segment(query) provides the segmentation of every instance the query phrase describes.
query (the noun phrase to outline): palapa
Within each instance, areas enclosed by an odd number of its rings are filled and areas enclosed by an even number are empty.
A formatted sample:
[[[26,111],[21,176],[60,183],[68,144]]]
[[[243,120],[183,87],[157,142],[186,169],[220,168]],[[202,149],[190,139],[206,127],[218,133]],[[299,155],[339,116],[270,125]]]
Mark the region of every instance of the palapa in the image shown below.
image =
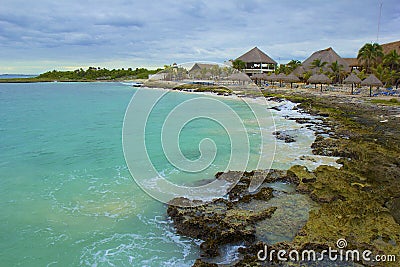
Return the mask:
[[[238,73],[234,73],[229,76],[229,79],[235,81],[251,82],[251,81],[250,77],[246,74],[241,72],[236,72]]]
[[[291,89],[292,87],[293,82],[299,82],[300,80],[297,76],[292,73],[294,72],[290,73],[291,74],[287,75],[286,80],[291,83]]]
[[[351,86],[351,94],[353,94],[354,86],[354,84],[359,84],[361,83],[361,79],[356,75],[353,73],[352,73],[342,82],[346,84],[351,84],[352,88]]]
[[[361,82],[361,85],[370,86],[370,94],[368,95],[372,96],[372,86],[383,86],[383,84],[375,75],[371,74],[370,75],[370,76],[365,79]]]
[[[322,84],[327,84],[331,83],[331,80],[324,74],[313,74],[308,80],[309,83],[316,84],[321,84],[321,93],[322,91]]]

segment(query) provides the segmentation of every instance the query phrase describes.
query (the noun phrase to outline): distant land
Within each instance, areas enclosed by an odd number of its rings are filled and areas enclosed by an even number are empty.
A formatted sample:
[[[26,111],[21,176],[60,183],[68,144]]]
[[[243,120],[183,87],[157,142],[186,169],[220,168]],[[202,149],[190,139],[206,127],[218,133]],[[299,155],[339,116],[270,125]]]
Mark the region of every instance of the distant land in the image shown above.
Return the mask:
[[[24,78],[32,78],[37,76],[39,75],[35,75],[19,74],[0,74],[0,79],[7,79]]]
[[[102,81],[114,81],[140,79],[147,79],[149,75],[154,74],[162,70],[163,69],[150,70],[143,68],[138,68],[134,69],[130,68],[126,69],[115,69],[109,70],[105,68],[97,67],[90,67],[85,70],[81,68],[73,71],[59,71],[55,70],[46,72],[38,75],[10,74],[4,74],[0,75],[0,83],[21,83],[44,82],[62,81],[69,82],[74,82],[79,81],[79,82]]]

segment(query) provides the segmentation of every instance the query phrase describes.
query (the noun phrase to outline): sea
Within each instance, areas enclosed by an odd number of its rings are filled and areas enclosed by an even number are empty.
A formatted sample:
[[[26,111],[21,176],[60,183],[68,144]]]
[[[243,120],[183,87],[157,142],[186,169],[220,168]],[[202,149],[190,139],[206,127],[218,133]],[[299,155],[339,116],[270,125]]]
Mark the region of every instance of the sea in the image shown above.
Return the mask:
[[[247,104],[243,106],[241,98],[225,97],[145,88],[137,89],[127,84],[106,82],[88,83],[59,83],[0,84],[0,252],[1,266],[191,266],[200,253],[198,247],[202,241],[178,235],[166,213],[166,204],[146,193],[146,189],[137,180],[141,174],[130,168],[124,153],[123,132],[127,110],[133,98],[143,91],[145,97],[162,96],[148,114],[145,130],[146,151],[137,150],[138,155],[146,154],[158,175],[172,182],[187,186],[201,184],[213,178],[215,173],[227,169],[227,163],[232,155],[230,143],[233,139],[223,121],[224,117],[214,114],[219,120],[203,119],[204,109],[200,110],[199,120],[189,121],[184,125],[174,125],[185,112],[172,121],[172,128],[179,128],[178,141],[183,157],[193,162],[209,149],[221,148],[205,170],[201,172],[183,170],[166,155],[161,141],[163,122],[182,103],[192,100],[208,98],[228,106],[241,117],[247,130],[249,148],[247,169],[268,167],[284,169],[296,164],[306,164],[311,169],[321,164],[335,164],[333,159],[313,156],[310,147],[315,138],[314,131],[287,118],[308,116],[294,109],[295,104],[288,102],[275,102],[259,103],[257,99],[251,100],[271,116],[266,125],[258,125]],[[277,130],[291,130],[297,141],[289,144],[277,139],[271,133]],[[137,115],[130,117],[135,125],[143,122],[143,115],[140,111],[145,109],[146,101],[135,101]],[[198,144],[205,138],[214,140],[214,145],[202,147]],[[263,164],[264,156],[274,161]],[[214,109],[210,106],[206,113],[212,114]],[[261,138],[258,130],[265,131]],[[231,135],[243,136],[238,132]],[[157,187],[157,182],[149,184]],[[266,147],[259,148],[264,142]]]

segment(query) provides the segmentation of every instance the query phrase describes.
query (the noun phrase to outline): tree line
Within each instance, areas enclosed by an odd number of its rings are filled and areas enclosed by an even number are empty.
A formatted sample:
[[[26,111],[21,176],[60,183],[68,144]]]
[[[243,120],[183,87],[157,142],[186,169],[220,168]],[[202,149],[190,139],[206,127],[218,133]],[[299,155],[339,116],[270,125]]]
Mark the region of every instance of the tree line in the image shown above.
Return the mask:
[[[149,70],[145,68],[138,68],[134,69],[130,68],[126,69],[115,69],[109,70],[105,68],[95,67],[90,67],[85,70],[82,68],[71,71],[56,71],[58,70],[49,71],[39,75],[37,78],[40,79],[65,80],[106,80],[129,79],[147,79],[149,75],[154,74],[160,71],[162,69],[153,70]]]

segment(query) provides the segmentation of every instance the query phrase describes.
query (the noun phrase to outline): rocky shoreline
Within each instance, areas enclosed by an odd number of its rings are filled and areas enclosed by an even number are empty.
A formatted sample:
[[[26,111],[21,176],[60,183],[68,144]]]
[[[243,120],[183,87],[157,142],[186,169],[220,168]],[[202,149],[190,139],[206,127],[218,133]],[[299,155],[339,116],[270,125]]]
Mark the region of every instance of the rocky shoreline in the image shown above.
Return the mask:
[[[330,166],[321,166],[310,172],[305,166],[296,165],[286,171],[280,170],[256,171],[243,173],[238,184],[231,190],[226,199],[217,199],[204,205],[183,208],[178,205],[181,201],[188,203],[188,199],[178,198],[173,200],[168,207],[167,213],[173,221],[178,233],[187,236],[204,240],[200,247],[202,254],[193,266],[218,266],[210,260],[221,253],[221,247],[231,244],[239,244],[239,256],[228,265],[233,266],[329,266],[329,262],[321,263],[293,262],[287,263],[278,261],[275,256],[272,262],[259,261],[256,254],[265,246],[256,235],[262,221],[266,221],[275,213],[278,207],[249,205],[249,203],[266,203],[275,197],[274,191],[269,185],[274,182],[283,182],[293,184],[296,192],[310,197],[319,206],[310,210],[308,219],[291,240],[269,245],[269,249],[301,250],[310,249],[321,251],[330,247],[335,248],[337,239],[344,239],[348,242],[346,249],[371,250],[374,255],[395,255],[400,262],[400,131],[400,107],[383,105],[371,103],[367,98],[355,98],[348,96],[335,96],[283,90],[277,90],[265,96],[271,98],[288,100],[299,103],[298,108],[309,114],[318,115],[323,122],[316,125],[311,121],[300,119],[296,122],[318,129],[312,148],[315,155],[332,156],[341,157],[337,162],[343,165],[340,169]],[[258,191],[249,194],[247,189],[252,179],[259,179],[266,178]],[[370,266],[398,266],[397,262],[373,263],[361,260],[356,264]],[[277,138],[292,142],[291,136],[286,133],[277,133]],[[353,266],[352,263],[331,266]],[[228,176],[239,174],[232,172],[223,175]],[[332,129],[328,132],[320,129]],[[217,174],[216,179],[220,178],[221,174]]]

